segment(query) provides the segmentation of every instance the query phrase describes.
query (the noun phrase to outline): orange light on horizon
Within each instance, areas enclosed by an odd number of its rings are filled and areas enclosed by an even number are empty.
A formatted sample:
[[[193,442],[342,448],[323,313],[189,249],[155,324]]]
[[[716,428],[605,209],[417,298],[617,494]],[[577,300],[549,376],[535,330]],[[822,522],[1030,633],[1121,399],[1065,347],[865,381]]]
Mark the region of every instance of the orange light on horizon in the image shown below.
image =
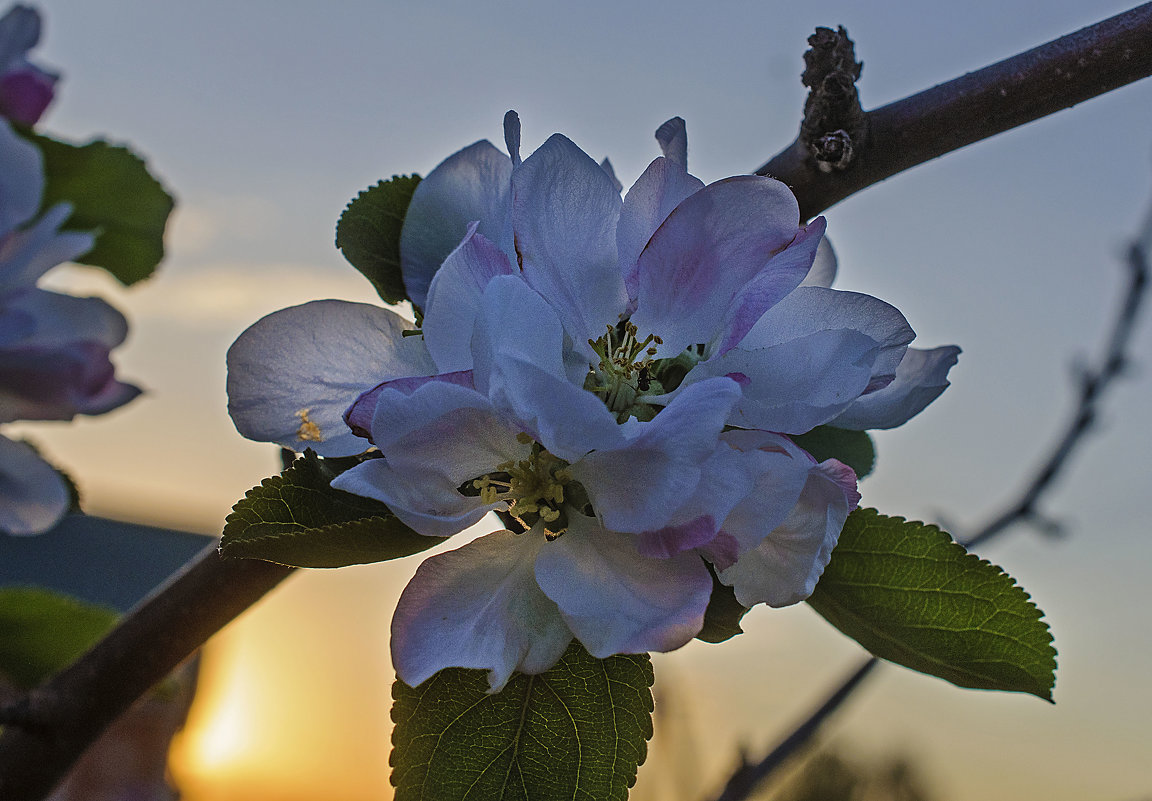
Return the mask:
[[[303,571],[219,634],[205,648],[199,687],[185,728],[173,742],[169,767],[184,801],[315,801],[385,801],[393,796],[387,775],[391,725],[389,715],[392,672],[387,653],[387,613],[399,589],[380,567],[331,571]]]

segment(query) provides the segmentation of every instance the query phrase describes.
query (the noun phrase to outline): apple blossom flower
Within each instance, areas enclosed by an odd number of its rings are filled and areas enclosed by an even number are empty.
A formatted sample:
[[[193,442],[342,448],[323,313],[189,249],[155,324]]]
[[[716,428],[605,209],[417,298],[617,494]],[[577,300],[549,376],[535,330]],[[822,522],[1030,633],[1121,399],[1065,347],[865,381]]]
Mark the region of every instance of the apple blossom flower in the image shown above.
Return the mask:
[[[796,200],[782,183],[752,175],[706,185],[687,173],[684,122],[672,119],[656,132],[663,151],[623,198],[608,162],[599,165],[559,133],[521,161],[518,119],[511,112],[504,121],[509,156],[483,141],[452,155],[419,184],[408,209],[399,246],[408,296],[424,311],[420,337],[392,311],[326,300],[276,312],[246,331],[229,350],[229,410],[242,435],[334,456],[379,450],[332,482],[334,487],[381,500],[414,531],[431,536],[454,535],[495,509],[516,520],[523,533],[497,532],[425,561],[401,598],[393,624],[393,657],[400,678],[414,686],[446,666],[485,668],[495,691],[517,670],[534,674],[552,666],[574,636],[595,656],[678,648],[699,633],[712,587],[710,568],[743,604],[787,605],[807,598],[826,565],[845,518],[859,501],[852,470],[832,459],[819,464],[787,436],[844,420],[853,428],[904,422],[943,390],[939,356],[922,358],[901,373],[913,333],[898,310],[872,297],[820,287],[834,269],[821,218],[802,226]]]
[[[15,134],[6,120],[0,120],[0,424],[20,420],[70,420],[77,414],[102,414],[126,403],[139,394],[137,387],[117,381],[108,354],[125,339],[128,324],[120,313],[100,299],[75,297],[40,289],[35,284],[46,271],[91,249],[93,235],[59,230],[71,211],[67,204],[58,204],[37,217],[43,191],[42,157],[36,147]],[[69,498],[65,483],[29,447],[5,440],[0,445],[0,530],[21,534],[39,533],[51,527],[66,512]]]
[[[16,4],[0,19],[0,115],[29,128],[36,123],[52,100],[58,76],[31,63],[27,57],[29,51],[38,43],[41,32],[41,20],[38,10],[22,4]]]

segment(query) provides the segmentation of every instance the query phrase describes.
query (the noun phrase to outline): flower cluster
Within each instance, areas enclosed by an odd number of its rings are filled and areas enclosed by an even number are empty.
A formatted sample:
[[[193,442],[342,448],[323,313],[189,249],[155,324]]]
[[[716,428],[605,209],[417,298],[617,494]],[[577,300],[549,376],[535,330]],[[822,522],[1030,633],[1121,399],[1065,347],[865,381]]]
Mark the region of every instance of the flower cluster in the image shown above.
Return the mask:
[[[497,510],[511,526],[424,561],[399,601],[392,627],[393,660],[400,678],[413,686],[448,666],[486,668],[495,691],[515,672],[539,673],[554,665],[574,636],[595,656],[676,649],[700,632],[716,575],[744,606],[793,604],[810,595],[858,498],[853,470],[833,459],[819,463],[790,439],[823,424],[854,429],[899,426],[942,392],[958,349],[910,350],[913,333],[899,311],[874,297],[827,288],[836,267],[820,219],[801,225],[796,199],[784,185],[767,177],[739,176],[706,185],[688,173],[684,121],[673,118],[656,132],[662,151],[624,197],[608,162],[599,164],[559,133],[522,161],[519,152],[519,119],[511,112],[505,120],[506,155],[484,140],[449,157],[418,184],[399,241],[407,295],[423,313],[420,331],[391,311],[363,304],[319,301],[273,313],[245,332],[229,351],[229,410],[240,433],[330,457],[376,452],[332,482],[334,487],[385,502],[411,529],[431,537],[452,536]]]
[[[125,317],[101,299],[73,297],[37,288],[38,279],[53,266],[75,259],[93,248],[92,234],[60,231],[72,211],[66,202],[40,212],[45,180],[42,154],[34,145],[17,134],[7,120],[0,119],[0,424],[21,420],[70,420],[77,414],[101,414],[124,404],[140,393],[136,387],[117,381],[108,354],[127,337]],[[0,435],[0,530],[12,534],[41,534],[58,522],[70,506],[70,492],[65,480],[28,445]],[[54,77],[27,63],[25,53],[39,37],[39,16],[27,7],[17,6],[0,19],[0,112],[23,124],[34,123],[50,99]]]

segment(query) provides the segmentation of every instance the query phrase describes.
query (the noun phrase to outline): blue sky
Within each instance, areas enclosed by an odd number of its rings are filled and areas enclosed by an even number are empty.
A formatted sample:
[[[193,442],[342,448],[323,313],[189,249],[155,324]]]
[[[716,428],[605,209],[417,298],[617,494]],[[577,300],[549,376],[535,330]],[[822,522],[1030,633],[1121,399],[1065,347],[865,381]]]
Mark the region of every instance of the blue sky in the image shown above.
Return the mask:
[[[886,103],[1124,10],[1124,3],[1089,0],[1036,4],[1019,0],[938,4],[903,2],[528,3],[272,2],[53,1],[40,4],[48,21],[39,60],[65,73],[56,104],[41,127],[76,140],[103,133],[135,144],[181,202],[169,236],[170,257],[157,277],[125,294],[83,271],[53,278],[61,284],[114,297],[135,323],[121,372],[150,389],[146,397],[108,418],[33,429],[51,455],[78,479],[94,512],[217,530],[231,503],[276,467],[272,450],[238,438],[224,414],[223,351],[244,326],[276,308],[324,296],[371,300],[371,293],[332,246],[335,219],[355,192],[392,173],[426,172],[449,153],[482,137],[500,142],[502,114],[514,107],[523,119],[525,153],[559,130],[597,158],[609,156],[627,186],[657,152],[651,133],[673,114],[688,121],[691,170],[707,181],[751,170],[791,141],[799,123],[803,42],[815,25],[846,25],[865,64],[860,90],[866,107]],[[926,346],[956,343],[965,349],[949,391],[904,429],[878,435],[878,473],[861,484],[865,503],[890,513],[972,527],[1012,496],[1072,407],[1071,366],[1099,350],[1124,278],[1118,256],[1152,204],[1152,82],[1144,81],[895,177],[828,210],[829,234],[842,260],[839,286],[876,295],[901,308]],[[1069,538],[1053,544],[1023,530],[981,552],[1016,576],[1048,614],[1061,655],[1056,708],[1028,699],[964,691],[892,668],[863,693],[834,730],[835,741],[860,752],[906,749],[955,797],[1081,799],[1134,797],[1152,786],[1146,722],[1151,716],[1146,574],[1152,552],[1143,506],[1152,476],[1146,407],[1152,386],[1152,329],[1144,324],[1137,335],[1132,375],[1111,397],[1096,435],[1052,497],[1047,509],[1068,524]],[[805,609],[751,614],[747,635],[720,647],[693,646],[660,660],[658,669],[693,691],[696,720],[719,745],[769,743],[845,669],[858,649]],[[416,565],[381,569],[383,596],[357,602],[383,604]]]

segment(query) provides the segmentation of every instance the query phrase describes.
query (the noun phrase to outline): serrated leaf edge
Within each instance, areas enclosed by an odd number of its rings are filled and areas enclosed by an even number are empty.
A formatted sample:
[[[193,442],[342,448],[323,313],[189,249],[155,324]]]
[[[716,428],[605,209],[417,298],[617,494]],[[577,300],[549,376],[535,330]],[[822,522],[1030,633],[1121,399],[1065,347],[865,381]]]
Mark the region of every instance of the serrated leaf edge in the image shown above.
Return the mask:
[[[974,561],[998,571],[998,576],[1009,579],[1009,589],[1014,589],[1022,595],[1026,605],[1034,614],[1030,619],[1041,624],[1047,636],[1047,645],[1040,648],[1000,633],[981,630],[984,634],[1009,640],[1040,656],[1050,660],[1052,667],[1052,683],[1046,688],[1047,694],[1028,692],[1053,703],[1058,654],[1050,627],[1042,610],[1036,605],[1031,596],[1012,575],[999,566],[968,551],[948,533],[934,524],[909,520],[903,516],[883,515],[875,509],[861,509],[857,512],[871,521],[883,518],[904,524],[917,525],[939,536],[943,545],[952,551],[959,550],[963,561]],[[848,610],[829,596],[823,596],[819,603],[827,603],[843,613],[852,616],[879,639],[896,644],[900,650],[913,653],[927,662],[946,666],[950,671],[985,679],[980,673],[962,669],[910,647],[877,629]],[[894,589],[883,585],[870,585],[853,582],[844,582],[851,586],[873,586],[880,589]],[[845,549],[845,553],[875,554],[883,552]],[[1023,615],[1007,610],[996,611],[1025,619]],[[976,660],[990,663],[1011,664],[1002,660]],[[956,592],[952,594],[972,597],[971,593]],[[923,627],[943,631],[949,630],[942,627]],[[921,592],[941,593],[940,588]],[[900,588],[905,591],[916,592],[916,588]],[[894,552],[889,552],[894,556],[903,556]]]

